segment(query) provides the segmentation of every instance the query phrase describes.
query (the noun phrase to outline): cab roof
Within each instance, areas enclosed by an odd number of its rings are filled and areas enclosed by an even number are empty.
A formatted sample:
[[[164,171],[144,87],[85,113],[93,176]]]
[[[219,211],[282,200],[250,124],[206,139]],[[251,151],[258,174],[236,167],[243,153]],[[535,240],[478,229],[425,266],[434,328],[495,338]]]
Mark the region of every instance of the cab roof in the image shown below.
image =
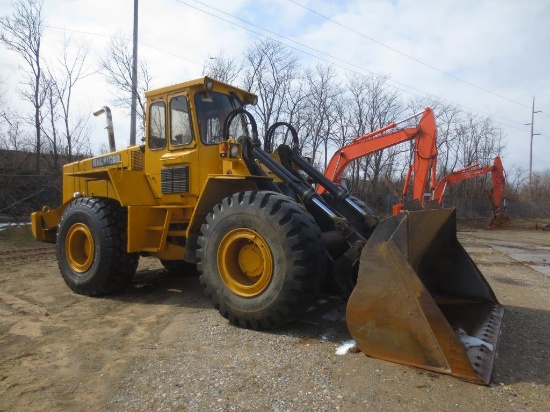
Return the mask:
[[[237,94],[245,104],[252,104],[257,99],[256,95],[245,90],[239,88],[208,77],[201,78],[156,89],[148,91],[145,94],[146,98],[154,98],[159,96],[176,92],[187,89],[192,89],[207,90],[207,83],[212,82],[212,90],[226,93],[230,93],[232,92]]]

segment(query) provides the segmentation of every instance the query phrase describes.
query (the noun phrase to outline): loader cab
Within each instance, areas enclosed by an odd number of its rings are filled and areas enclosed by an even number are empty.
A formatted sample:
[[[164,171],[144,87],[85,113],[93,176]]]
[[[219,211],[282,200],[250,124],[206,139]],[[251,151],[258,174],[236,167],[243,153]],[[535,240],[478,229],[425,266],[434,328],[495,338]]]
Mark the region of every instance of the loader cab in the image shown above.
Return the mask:
[[[193,82],[189,82],[146,93],[148,107],[147,118],[146,147],[152,151],[169,151],[187,149],[198,144],[209,145],[217,144],[224,139],[222,135],[223,124],[229,113],[248,104],[256,104],[257,96],[247,92],[208,78]],[[245,122],[233,122],[230,135],[236,137],[243,134],[249,134]]]
[[[209,78],[204,78],[198,80],[179,84],[145,93],[147,98],[145,160],[145,172],[156,198],[162,203],[180,203],[183,197],[197,197],[208,176],[223,173],[219,153],[219,144],[223,139],[223,124],[229,113],[234,110],[256,101],[255,95]],[[248,134],[245,122],[233,121],[230,135],[234,137]],[[176,184],[172,181],[176,175],[186,181]]]

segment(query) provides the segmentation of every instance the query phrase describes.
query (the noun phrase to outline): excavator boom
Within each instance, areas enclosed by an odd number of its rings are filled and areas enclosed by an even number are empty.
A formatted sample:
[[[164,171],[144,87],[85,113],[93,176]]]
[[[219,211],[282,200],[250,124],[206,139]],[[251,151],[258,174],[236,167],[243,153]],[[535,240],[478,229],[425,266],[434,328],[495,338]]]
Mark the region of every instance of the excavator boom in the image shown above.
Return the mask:
[[[501,159],[497,156],[494,161],[492,166],[482,166],[478,164],[474,164],[453,172],[442,178],[437,184],[433,193],[432,200],[437,201],[441,206],[445,191],[448,186],[459,182],[489,173],[491,173],[492,183],[492,199],[491,206],[494,214],[489,226],[492,227],[504,227],[510,225],[510,220],[506,213],[506,193],[505,174]]]
[[[414,161],[409,173],[414,172],[414,182],[413,197],[422,202],[425,188],[431,171],[431,185],[435,184],[436,156],[437,152],[436,145],[437,130],[433,110],[428,107],[421,114],[421,119],[416,127],[412,127],[394,130],[398,125],[419,115],[420,113],[398,122],[392,123],[378,130],[359,137],[337,151],[331,159],[324,173],[327,178],[333,182],[339,183],[341,176],[345,169],[352,161],[409,140],[414,140]],[[320,184],[317,189],[317,193],[324,194],[325,190]]]

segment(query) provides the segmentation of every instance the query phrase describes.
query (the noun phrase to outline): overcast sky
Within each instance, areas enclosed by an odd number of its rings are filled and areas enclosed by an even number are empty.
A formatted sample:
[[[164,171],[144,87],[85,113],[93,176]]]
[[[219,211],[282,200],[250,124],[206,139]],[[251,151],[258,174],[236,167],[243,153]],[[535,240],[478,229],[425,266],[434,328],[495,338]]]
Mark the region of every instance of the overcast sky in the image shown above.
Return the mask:
[[[347,70],[356,73],[379,73],[391,76],[391,85],[397,88],[406,99],[432,95],[475,113],[491,116],[504,133],[506,145],[503,158],[505,168],[529,166],[530,125],[532,100],[535,95],[535,109],[543,112],[535,114],[535,134],[533,148],[533,170],[550,169],[550,0],[544,0],[294,0],[139,0],[139,55],[149,63],[155,88],[200,77],[205,59],[218,54],[220,50],[238,59],[255,40],[271,37],[293,47],[304,65],[320,62],[334,64],[339,71]],[[97,59],[104,52],[109,36],[120,35],[132,39],[133,0],[45,0],[43,10],[46,27],[43,40],[43,57],[53,61],[59,54],[64,33],[78,41],[90,44],[89,66],[97,68]],[[92,75],[77,86],[75,100],[82,111],[93,111],[108,103],[112,96],[101,75]],[[17,105],[18,96],[13,92],[20,78],[19,67],[22,63],[14,53],[0,47],[0,76],[7,79],[10,102]],[[114,110],[115,134],[120,148],[129,142],[129,118],[124,111]],[[89,119],[93,129],[92,143],[95,149],[107,140],[102,117]],[[11,15],[12,8],[9,0],[1,0],[0,15]]]

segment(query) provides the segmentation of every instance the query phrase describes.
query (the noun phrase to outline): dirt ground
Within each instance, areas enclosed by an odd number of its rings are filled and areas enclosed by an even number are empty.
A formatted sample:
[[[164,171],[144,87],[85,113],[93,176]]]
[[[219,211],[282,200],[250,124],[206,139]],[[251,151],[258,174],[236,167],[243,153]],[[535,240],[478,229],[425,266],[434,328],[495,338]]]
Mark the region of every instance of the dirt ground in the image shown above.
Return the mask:
[[[184,411],[188,410],[285,411],[390,411],[413,410],[436,411],[550,411],[550,231],[536,230],[531,223],[498,230],[484,230],[480,226],[461,227],[459,238],[491,285],[505,310],[491,385],[487,387],[465,383],[457,379],[367,357],[360,353],[335,354],[336,349],[351,338],[345,326],[344,304],[336,299],[326,298],[292,324],[276,332],[255,332],[232,327],[207,303],[196,276],[178,277],[169,275],[154,258],[142,258],[131,287],[125,293],[107,298],[88,298],[71,293],[59,274],[53,246],[33,242],[28,227],[0,231],[0,411]]]

